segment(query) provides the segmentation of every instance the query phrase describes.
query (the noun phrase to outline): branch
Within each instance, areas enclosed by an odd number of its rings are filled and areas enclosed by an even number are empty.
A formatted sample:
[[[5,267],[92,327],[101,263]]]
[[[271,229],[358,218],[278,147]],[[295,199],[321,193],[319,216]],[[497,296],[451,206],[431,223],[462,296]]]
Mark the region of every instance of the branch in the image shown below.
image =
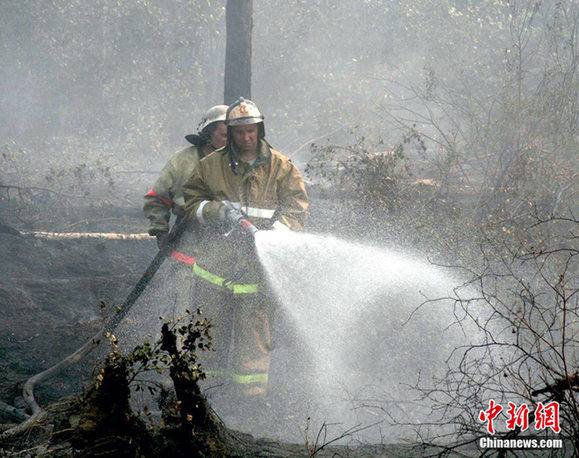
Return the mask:
[[[20,192],[37,191],[47,192],[53,194],[65,197],[72,198],[86,198],[86,196],[80,195],[74,195],[66,194],[47,188],[32,186],[28,186],[24,187],[15,185],[10,185],[0,184],[0,188],[9,189],[14,189]]]
[[[559,401],[563,398],[563,394],[565,390],[579,392],[579,371],[567,377],[556,380],[552,383],[547,385],[541,389],[535,390],[530,394],[533,396],[537,396],[544,393],[552,393],[552,398]]]

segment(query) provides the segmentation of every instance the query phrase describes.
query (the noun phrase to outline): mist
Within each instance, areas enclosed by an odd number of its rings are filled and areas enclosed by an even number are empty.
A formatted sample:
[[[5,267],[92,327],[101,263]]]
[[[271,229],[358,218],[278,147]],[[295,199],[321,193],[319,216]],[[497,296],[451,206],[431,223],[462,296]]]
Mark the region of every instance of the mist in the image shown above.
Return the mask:
[[[569,376],[577,368],[576,232],[579,125],[579,12],[576,1],[360,0],[253,0],[252,99],[265,115],[266,140],[290,158],[303,173],[312,205],[307,233],[336,236],[339,244],[361,244],[444,269],[445,297],[459,285],[467,285],[465,296],[450,299],[479,332],[491,333],[468,306],[474,302],[502,320],[498,339],[488,338],[486,344],[516,347],[503,362],[483,351],[467,363],[478,375],[459,375],[479,384],[461,398],[436,387],[417,391],[435,405],[444,396],[458,402],[457,411],[475,399],[469,425],[486,403],[476,391],[488,382],[478,371],[485,367],[499,380],[488,385],[521,401],[540,385]],[[142,214],[142,199],[169,158],[187,145],[185,135],[195,133],[206,108],[223,103],[226,34],[225,1],[71,0],[1,0],[0,11],[0,221],[24,233],[37,231],[141,234],[144,240],[129,248],[137,258],[116,267],[133,275],[114,291],[91,288],[91,297],[69,321],[98,320],[98,299],[119,303],[109,295],[124,295],[157,250],[146,236],[146,221]],[[538,380],[522,376],[537,347],[550,354]],[[91,247],[91,257],[101,255],[104,266],[120,254],[103,243]],[[566,398],[571,408],[565,419],[571,425],[577,417],[576,391]],[[521,359],[511,334],[533,344]],[[355,322],[388,316],[366,311],[350,318]],[[549,330],[550,347],[544,350],[536,329]],[[438,382],[458,372],[444,371],[439,360]],[[418,293],[404,318],[421,305]],[[420,277],[407,290],[421,291]],[[561,357],[557,351],[563,341],[569,351]],[[568,426],[566,437],[573,437],[576,426]],[[321,290],[316,283],[307,294]]]
[[[419,2],[356,1],[335,3],[323,1],[254,1],[252,98],[263,108],[271,144],[301,162],[308,158],[308,142],[328,138],[342,140],[353,126],[361,127],[364,135],[396,140],[396,111],[413,110],[418,121],[426,115],[418,111],[419,96],[449,88],[457,97],[468,98],[483,111],[500,98],[503,79],[513,50],[514,33],[525,34],[525,85],[531,90],[542,75],[551,44],[545,38],[545,29],[555,16],[572,15],[572,3],[542,2],[532,22],[524,23],[528,3],[449,2],[436,6]],[[0,91],[3,142],[15,141],[36,156],[39,144],[64,138],[75,138],[81,149],[88,143],[101,150],[91,152],[95,159],[105,152],[117,158],[128,156],[158,167],[183,141],[183,136],[194,131],[206,107],[222,102],[225,34],[224,2],[122,2],[64,2],[57,5],[43,1],[2,2],[2,35]],[[458,126],[469,120],[453,119]]]

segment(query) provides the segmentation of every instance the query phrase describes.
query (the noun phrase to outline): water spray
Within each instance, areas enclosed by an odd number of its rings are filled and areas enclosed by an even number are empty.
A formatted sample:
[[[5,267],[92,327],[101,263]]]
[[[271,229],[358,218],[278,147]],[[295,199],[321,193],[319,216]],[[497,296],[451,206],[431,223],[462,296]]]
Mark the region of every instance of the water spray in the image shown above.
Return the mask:
[[[459,280],[419,257],[384,246],[373,246],[342,240],[333,236],[294,232],[260,231],[256,241],[257,252],[270,286],[277,297],[284,325],[273,329],[279,343],[275,348],[270,374],[273,397],[283,397],[285,401],[278,404],[285,423],[276,433],[285,440],[294,441],[287,418],[296,418],[307,409],[314,429],[330,424],[343,430],[359,425],[375,425],[378,421],[381,427],[366,430],[356,438],[366,442],[380,442],[385,432],[392,438],[402,440],[413,435],[412,424],[428,423],[431,404],[422,398],[414,386],[419,382],[427,385],[444,376],[447,362],[458,355],[454,349],[480,342],[485,338],[475,324],[460,318],[452,295]],[[472,304],[472,312],[484,320],[485,312]],[[307,389],[297,386],[296,374]]]

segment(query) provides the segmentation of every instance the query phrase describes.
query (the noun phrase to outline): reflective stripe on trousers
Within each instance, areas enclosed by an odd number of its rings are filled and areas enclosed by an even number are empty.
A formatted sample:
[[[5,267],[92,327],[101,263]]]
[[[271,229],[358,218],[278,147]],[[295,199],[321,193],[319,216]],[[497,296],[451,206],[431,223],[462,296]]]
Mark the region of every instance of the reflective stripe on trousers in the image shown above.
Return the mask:
[[[227,280],[203,269],[196,263],[193,266],[194,272],[196,275],[213,284],[230,290],[235,294],[251,294],[259,292],[259,288],[258,284],[234,284]]]
[[[206,362],[212,368],[205,371],[208,377],[220,378],[226,385],[230,384],[246,396],[258,396],[267,394],[270,346],[268,305],[264,301],[258,284],[238,284],[207,271],[196,263],[192,266],[194,274],[205,281],[206,286],[198,290],[201,295],[199,306],[203,308],[205,304],[210,308],[214,300],[221,304],[213,311],[217,320],[213,331],[221,330],[220,338],[234,346],[227,348],[221,348],[222,354],[227,356],[228,360],[226,364],[222,361]],[[229,331],[225,320],[217,314],[234,313],[229,317],[237,321]],[[211,321],[211,310],[206,315]],[[223,371],[225,365],[231,368]],[[224,300],[224,293],[228,298]]]

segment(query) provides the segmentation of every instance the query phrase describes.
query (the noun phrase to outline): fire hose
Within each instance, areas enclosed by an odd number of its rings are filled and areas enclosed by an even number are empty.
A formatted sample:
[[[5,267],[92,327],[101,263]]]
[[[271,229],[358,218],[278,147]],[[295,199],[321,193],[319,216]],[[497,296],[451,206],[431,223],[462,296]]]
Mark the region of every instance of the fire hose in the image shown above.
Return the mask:
[[[34,385],[55,375],[67,367],[78,362],[95,348],[96,348],[108,332],[112,332],[127,314],[131,308],[144,291],[152,279],[174,247],[187,227],[187,221],[184,217],[179,223],[174,226],[168,237],[166,244],[157,254],[118,310],[101,329],[84,344],[74,352],[53,366],[33,376],[26,381],[23,388],[23,398],[32,411],[32,415],[18,425],[3,432],[0,436],[0,441],[23,432],[37,422],[45,417],[46,411],[39,406],[34,396]]]
[[[46,411],[39,406],[34,396],[34,385],[55,375],[64,369],[78,362],[100,344],[103,338],[117,327],[144,291],[152,279],[181,237],[188,225],[188,220],[184,217],[173,229],[169,234],[165,245],[159,251],[118,310],[101,329],[84,344],[74,352],[53,366],[33,376],[26,381],[23,388],[23,398],[32,411],[32,415],[16,426],[7,430],[0,434],[0,441],[23,432],[45,417]],[[233,207],[229,201],[223,202],[227,209],[226,214],[228,222],[232,225],[233,230],[241,230],[253,236],[258,230],[246,218],[241,211]]]

